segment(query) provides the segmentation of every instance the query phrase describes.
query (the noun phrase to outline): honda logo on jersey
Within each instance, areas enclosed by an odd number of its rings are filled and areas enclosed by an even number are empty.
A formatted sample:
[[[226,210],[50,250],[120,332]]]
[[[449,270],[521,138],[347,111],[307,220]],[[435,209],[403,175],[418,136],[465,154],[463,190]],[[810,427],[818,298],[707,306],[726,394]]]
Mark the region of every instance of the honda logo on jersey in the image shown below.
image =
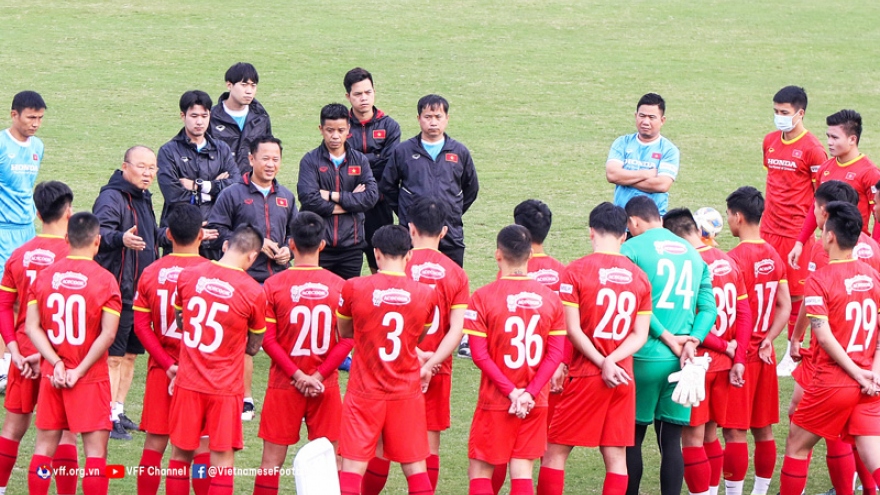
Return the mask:
[[[386,131],[383,129],[379,130],[374,130],[372,133],[373,139],[379,140],[381,139],[385,139],[386,137]]]

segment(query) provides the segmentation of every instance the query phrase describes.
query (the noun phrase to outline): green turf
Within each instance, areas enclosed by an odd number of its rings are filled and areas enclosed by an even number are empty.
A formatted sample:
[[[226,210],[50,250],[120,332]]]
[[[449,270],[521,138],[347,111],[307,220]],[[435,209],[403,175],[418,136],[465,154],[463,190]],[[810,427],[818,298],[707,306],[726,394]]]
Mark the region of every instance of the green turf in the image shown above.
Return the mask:
[[[547,201],[557,218],[546,248],[565,262],[588,250],[585,226],[590,207],[612,196],[602,170],[612,139],[634,130],[633,109],[640,94],[654,90],[666,97],[669,117],[663,132],[682,149],[681,177],[672,189],[671,205],[723,207],[723,198],[738,185],[762,186],[761,137],[772,128],[771,96],[781,85],[805,85],[811,99],[806,122],[818,135],[824,133],[823,117],[842,108],[857,108],[866,119],[862,150],[876,157],[880,101],[877,88],[880,3],[837,0],[803,0],[799,2],[658,0],[653,2],[494,0],[458,1],[342,2],[335,0],[289,2],[170,1],[86,2],[36,0],[0,3],[0,65],[5,69],[0,101],[9,101],[16,90],[33,89],[42,93],[50,106],[41,135],[47,146],[41,179],[62,179],[74,186],[76,209],[89,209],[98,190],[121,161],[124,149],[138,143],[158,148],[181,128],[176,102],[183,91],[199,87],[216,97],[223,89],[223,71],[236,60],[253,62],[262,74],[258,97],[271,114],[275,132],[286,144],[286,164],[279,179],[292,188],[300,156],[319,143],[317,115],[322,104],[343,100],[342,76],[358,64],[374,72],[379,107],[401,122],[404,139],[416,134],[415,105],[419,96],[433,92],[446,96],[452,103],[449,134],[470,147],[484,188],[466,219],[468,251],[466,265],[475,289],[493,278],[492,239],[499,228],[510,222],[514,204],[531,196]],[[471,363],[458,361],[453,390],[453,428],[444,435],[441,494],[466,494],[466,438],[479,378]],[[569,470],[567,493],[600,493],[603,470],[597,452],[575,451]],[[137,434],[133,443],[111,443],[110,462],[136,465],[143,437]],[[239,466],[258,466],[260,455],[256,421],[246,425],[247,448],[237,456]],[[27,437],[8,493],[23,493],[32,434]],[[807,493],[817,493],[829,487],[819,447]],[[657,493],[658,459],[648,455],[643,493]],[[132,417],[140,418],[143,362],[128,405]],[[265,386],[266,356],[258,357],[255,387],[259,399]],[[133,477],[111,483],[111,494],[136,493]],[[403,476],[395,469],[388,486],[391,493],[405,493]],[[781,381],[781,403],[788,403],[792,381]],[[236,493],[249,493],[253,480],[239,478]],[[781,452],[786,428],[776,430]],[[729,235],[721,238],[725,248],[733,245]],[[162,200],[155,186],[157,212]],[[281,484],[292,493],[292,479]]]

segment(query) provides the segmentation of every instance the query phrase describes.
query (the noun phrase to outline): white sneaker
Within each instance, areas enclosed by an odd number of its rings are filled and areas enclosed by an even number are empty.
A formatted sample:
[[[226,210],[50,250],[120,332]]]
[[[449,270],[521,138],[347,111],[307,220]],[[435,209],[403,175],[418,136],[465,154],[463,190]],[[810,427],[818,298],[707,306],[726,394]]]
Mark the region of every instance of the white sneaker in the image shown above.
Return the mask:
[[[5,394],[7,386],[7,375],[3,374],[5,375],[0,375],[0,394]]]
[[[245,401],[243,404],[242,421],[253,421],[255,414],[255,405],[251,402]]]
[[[794,362],[789,354],[786,354],[784,358],[778,363],[776,370],[778,377],[789,377],[796,368],[798,364]]]

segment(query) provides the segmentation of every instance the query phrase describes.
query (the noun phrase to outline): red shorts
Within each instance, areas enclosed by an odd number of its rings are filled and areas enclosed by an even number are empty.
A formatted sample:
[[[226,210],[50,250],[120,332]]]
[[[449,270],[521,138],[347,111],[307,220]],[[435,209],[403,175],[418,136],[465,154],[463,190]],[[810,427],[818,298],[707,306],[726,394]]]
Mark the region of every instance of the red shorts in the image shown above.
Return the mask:
[[[812,236],[804,245],[800,259],[798,261],[799,269],[792,268],[787,261],[789,253],[797,242],[796,238],[783,237],[771,234],[760,233],[762,238],[775,249],[784,262],[787,272],[786,276],[791,296],[804,296],[805,280],[809,274],[808,267],[810,259],[810,254],[814,240]]]
[[[170,416],[172,397],[168,392],[169,381],[165,370],[159,367],[149,369],[146,381],[140,430],[157,435],[169,435],[171,430]]]
[[[548,394],[548,405],[547,424],[548,430],[551,423],[557,407],[561,400],[564,392],[560,393],[552,393],[552,392]],[[569,381],[566,377],[565,381],[568,382]]]
[[[6,394],[4,404],[7,411],[17,414],[29,414],[34,412],[37,403],[41,381],[41,378],[33,379],[26,379],[22,378],[20,370],[13,365],[9,369],[8,373]]]
[[[52,386],[49,379],[44,377],[40,382],[40,387],[35,424],[37,428],[44,430],[68,430],[72,433],[86,433],[95,431],[111,429],[110,412],[111,395],[109,377],[106,381],[78,383],[71,389],[57,389]]]
[[[727,416],[729,391],[731,387],[729,378],[730,374],[729,369],[707,373],[705,382],[706,398],[697,406],[692,408],[691,415],[690,426],[698,426],[707,424],[710,420],[721,426],[725,426],[725,420]]]
[[[425,460],[429,454],[424,397],[421,393],[416,397],[409,399],[381,401],[368,399],[348,393],[344,397],[339,443],[339,456],[356,461],[369,461],[375,456],[376,448],[379,438],[383,438],[384,458],[398,463],[411,463]]]
[[[567,381],[559,403],[551,420],[547,437],[549,443],[572,446],[595,447],[603,446],[614,447],[634,446],[635,404],[635,386],[631,384],[627,386],[622,385],[612,388],[606,386],[600,375],[584,377],[574,377]]]
[[[547,407],[535,407],[525,419],[521,419],[505,410],[486,410],[477,408],[474,414],[468,444],[468,457],[495,465],[506,465],[513,459],[539,459],[546,449],[547,437]]]
[[[808,348],[802,348],[800,352],[802,357],[802,359],[797,367],[792,373],[792,376],[796,383],[801,386],[802,389],[806,389],[812,381],[815,370],[812,349]]]
[[[836,388],[815,387],[806,391],[792,417],[792,422],[810,432],[828,439],[840,439],[851,442],[856,436],[880,436],[880,397],[870,397],[861,393],[860,389],[855,387]]]
[[[309,440],[325,437],[333,443],[339,439],[342,404],[338,382],[331,380],[325,383],[324,393],[312,398],[307,398],[294,388],[286,389],[268,387],[262,409],[258,436],[266,441],[280,445],[293,445],[299,442],[302,419],[306,422]]]
[[[221,395],[207,394],[176,387],[172,398],[170,416],[171,428],[170,435],[172,444],[183,450],[195,450],[199,447],[201,435],[209,436],[209,447],[211,451],[224,452],[243,449],[243,440],[241,414],[243,395]]]
[[[445,374],[438,374],[431,379],[428,390],[425,394],[425,406],[427,418],[427,425],[428,431],[442,431],[450,428],[450,405],[451,383],[451,375]]]
[[[728,406],[724,426],[728,428],[743,430],[751,428],[759,428],[779,423],[779,405],[778,382],[775,365],[769,365],[759,361],[747,363],[744,378],[746,384],[742,387],[729,387]]]

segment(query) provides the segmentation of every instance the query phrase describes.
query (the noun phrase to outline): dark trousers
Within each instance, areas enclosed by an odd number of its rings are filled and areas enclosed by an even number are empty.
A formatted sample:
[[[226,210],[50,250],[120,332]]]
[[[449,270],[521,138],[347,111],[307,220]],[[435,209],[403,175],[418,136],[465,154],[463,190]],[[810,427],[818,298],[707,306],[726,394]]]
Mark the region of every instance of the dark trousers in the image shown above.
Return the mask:
[[[339,249],[327,248],[320,252],[319,259],[319,264],[322,268],[326,269],[347,280],[361,275],[363,260],[363,247]]]

